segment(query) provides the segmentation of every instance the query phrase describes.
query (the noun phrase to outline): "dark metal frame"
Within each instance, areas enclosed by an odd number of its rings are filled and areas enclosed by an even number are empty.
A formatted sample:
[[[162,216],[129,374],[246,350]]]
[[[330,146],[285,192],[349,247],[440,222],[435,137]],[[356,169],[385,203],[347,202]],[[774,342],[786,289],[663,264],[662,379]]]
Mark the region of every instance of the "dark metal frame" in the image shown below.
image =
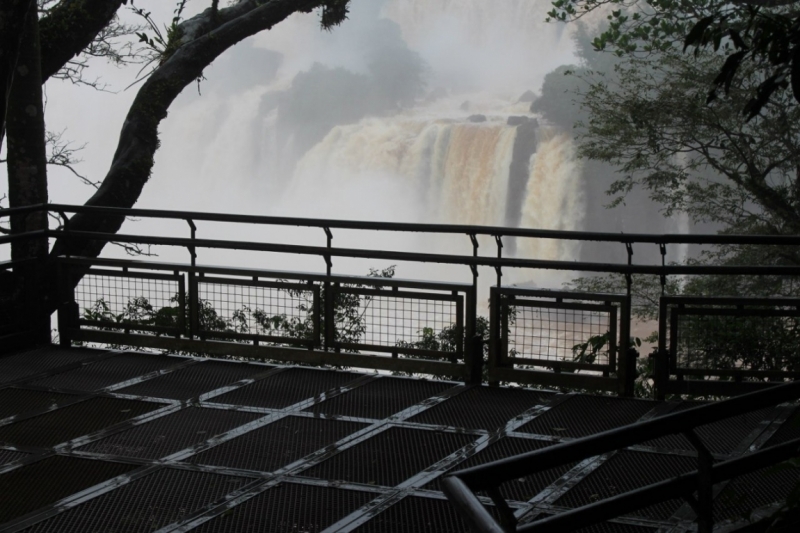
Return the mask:
[[[511,531],[534,531],[538,533],[569,531],[621,516],[670,499],[684,498],[696,513],[699,533],[710,533],[713,528],[713,488],[717,483],[773,465],[797,456],[800,438],[715,464],[712,456],[695,431],[697,427],[800,398],[800,381],[776,386],[769,389],[659,417],[543,449],[456,472],[443,478],[443,491],[469,524],[472,532],[507,533]],[[522,524],[510,509],[498,489],[501,484],[555,467],[639,444],[672,434],[684,434],[697,450],[698,467],[695,471],[552,516]],[[485,490],[501,512],[502,518],[500,523],[490,515],[475,493]]]
[[[678,355],[679,317],[683,315],[704,316],[789,316],[800,317],[800,298],[750,298],[662,296],[659,303],[659,338],[654,377],[657,398],[662,400],[669,394],[688,394],[706,396],[730,396],[760,390],[784,381],[798,379],[798,373],[789,371],[761,371],[745,369],[686,368],[678,366]],[[742,381],[753,377],[770,379],[770,381]],[[788,307],[793,309],[778,309]]]
[[[515,268],[623,274],[626,280],[627,292],[616,297],[625,298],[625,306],[630,310],[632,275],[660,275],[663,286],[667,275],[771,275],[800,276],[800,266],[757,266],[673,265],[665,262],[667,244],[800,245],[800,236],[684,235],[622,234],[455,225],[392,223],[276,217],[50,204],[0,210],[0,218],[37,211],[46,211],[61,218],[63,224],[57,229],[0,237],[0,245],[22,240],[58,238],[70,241],[84,240],[177,247],[186,249],[191,257],[188,264],[158,265],[132,261],[62,257],[54,261],[32,260],[36,267],[34,275],[24,275],[31,309],[26,311],[26,324],[35,324],[34,330],[18,336],[23,344],[43,343],[49,339],[49,319],[41,303],[42,288],[36,288],[46,268],[82,264],[83,269],[101,266],[186,273],[189,301],[194,297],[192,277],[211,274],[310,281],[328,288],[337,283],[360,283],[362,278],[333,275],[333,257],[451,264],[471,268],[473,281],[469,290],[456,289],[464,293],[465,365],[419,360],[427,370],[406,366],[413,361],[398,358],[389,366],[379,357],[354,354],[361,357],[360,366],[451,376],[463,375],[476,384],[482,380],[482,339],[474,338],[479,267],[495,268],[499,288],[504,268]],[[406,252],[388,250],[333,248],[333,229],[435,233],[467,236],[472,244],[472,255]],[[557,261],[502,257],[503,241],[505,237],[605,242],[625,245],[627,261],[616,263]],[[253,251],[314,256],[325,260],[325,274],[273,273],[258,270],[197,267],[198,248]],[[198,221],[316,228],[324,230],[326,246],[314,246],[197,238]],[[189,227],[189,237],[115,234],[75,230],[70,227],[70,216],[75,214],[184,220]],[[578,382],[564,383],[565,373],[541,372],[533,382],[524,378],[533,374],[515,373],[514,380],[539,384],[615,391],[623,395],[632,395],[636,374],[634,354],[623,345],[629,338],[630,319],[620,321],[620,348],[617,360],[617,384],[613,387],[600,376],[582,375]],[[199,352],[220,349],[190,331],[190,338],[171,339],[182,344],[179,348],[166,346],[164,337],[133,335],[123,344]],[[62,294],[59,304],[59,327],[65,343],[74,335],[86,336],[89,332],[81,330],[78,315],[68,295]],[[329,364],[333,354],[310,348],[305,341],[306,354],[278,346],[273,358]],[[635,245],[658,245],[662,259],[661,265],[633,263],[633,249]],[[478,235],[493,236],[496,243],[496,253],[479,254]],[[511,370],[494,360],[491,382],[506,380],[505,373]],[[388,287],[419,288],[419,282],[387,283],[381,280],[381,284]],[[94,331],[95,341],[121,343],[119,339],[112,341],[97,341],[101,333],[105,340],[111,332]],[[250,350],[239,343],[232,343],[230,350]],[[670,386],[663,378],[666,374],[658,371],[654,379]],[[26,272],[22,265],[14,265],[14,274]],[[189,347],[187,341],[199,343]],[[714,394],[729,394],[720,390]],[[258,343],[260,339],[246,339]]]
[[[188,275],[188,328],[181,324],[174,328],[86,320],[80,318],[73,290],[67,289],[62,292],[62,303],[59,310],[59,330],[61,345],[68,346],[75,341],[152,348],[181,352],[233,355],[257,359],[376,369],[462,378],[468,382],[480,383],[482,372],[481,345],[469,341],[454,352],[335,342],[334,306],[321,304],[321,283],[327,283],[331,294],[341,293],[388,296],[415,299],[452,301],[456,303],[456,327],[468,340],[474,336],[476,300],[474,286],[450,283],[431,283],[398,279],[277,272],[218,267],[191,266],[119,259],[60,258],[58,262],[62,287],[70,287],[71,269],[92,274],[144,279],[171,280],[179,283],[180,299],[184,300],[184,274]],[[312,292],[315,310],[315,331],[312,340],[278,336],[201,330],[198,318],[199,294],[198,287],[202,282],[307,291]],[[358,350],[393,354],[389,357],[351,352]],[[327,327],[322,328],[320,323],[323,316]],[[408,354],[409,358],[398,358],[397,354]],[[145,335],[135,332],[152,332],[157,335]],[[91,265],[100,265],[106,268],[87,268]],[[172,274],[153,273],[170,270]],[[274,343],[284,346],[266,345],[261,343]],[[441,361],[428,359],[437,356]],[[268,278],[282,281],[264,281]],[[418,360],[415,355],[427,357]]]
[[[618,392],[622,395],[630,395],[631,381],[634,376],[629,370],[629,343],[630,311],[627,297],[620,295],[517,288],[513,287],[492,287],[490,293],[490,335],[488,373],[489,381],[504,381]],[[510,356],[508,337],[509,307],[522,307],[597,311],[608,313],[612,344],[609,350],[608,364],[594,364]],[[514,364],[550,368],[552,372],[519,368],[514,368]],[[596,374],[578,374],[575,370],[587,370]]]

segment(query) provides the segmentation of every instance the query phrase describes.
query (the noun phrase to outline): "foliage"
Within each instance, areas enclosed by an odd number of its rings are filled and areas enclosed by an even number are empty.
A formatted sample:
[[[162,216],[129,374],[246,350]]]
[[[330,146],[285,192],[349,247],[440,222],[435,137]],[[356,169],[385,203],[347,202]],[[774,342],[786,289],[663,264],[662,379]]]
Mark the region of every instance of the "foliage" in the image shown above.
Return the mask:
[[[723,0],[652,0],[648,2],[636,0],[555,0],[548,20],[568,21],[579,19],[592,12],[600,10],[607,14],[608,27],[594,39],[593,44],[597,50],[611,50],[618,56],[669,52],[676,49],[692,47],[696,54],[708,48],[725,60],[709,70],[713,77],[705,84],[706,102],[717,100],[719,88],[727,95],[736,77],[747,78],[751,69],[760,70],[765,73],[751,89],[745,102],[739,109],[746,115],[748,121],[758,115],[776,97],[785,102],[784,90],[791,86],[796,101],[800,101],[800,66],[795,65],[794,60],[800,50],[800,11],[792,1],[743,1],[731,2]]]

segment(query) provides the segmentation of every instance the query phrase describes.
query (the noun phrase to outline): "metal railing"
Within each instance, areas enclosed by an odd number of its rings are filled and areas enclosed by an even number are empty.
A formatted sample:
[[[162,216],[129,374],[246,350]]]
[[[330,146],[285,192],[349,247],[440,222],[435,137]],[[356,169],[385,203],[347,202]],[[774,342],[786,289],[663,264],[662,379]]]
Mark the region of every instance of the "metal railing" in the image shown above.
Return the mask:
[[[27,238],[60,239],[63,245],[92,241],[180,248],[189,254],[185,264],[65,255],[49,258],[46,263],[58,266],[59,328],[62,342],[96,342],[190,352],[201,352],[439,375],[474,382],[512,382],[632,394],[638,354],[629,347],[633,276],[657,275],[664,286],[669,276],[800,276],[800,266],[667,265],[667,247],[687,244],[777,246],[800,246],[800,236],[669,235],[620,234],[454,225],[367,222],[62,205],[52,205],[0,210],[0,218],[44,209],[62,220],[59,229],[0,238],[0,245]],[[658,394],[733,394],[752,389],[750,381],[795,379],[799,369],[767,370],[737,367],[734,362],[727,368],[685,368],[672,361],[679,355],[668,343],[670,299],[663,306],[655,378]],[[373,232],[405,232],[459,236],[472,247],[472,255],[334,247],[334,230]],[[597,294],[523,289],[502,285],[502,275],[512,268],[530,271],[568,271],[576,274],[611,273],[624,276],[626,289],[622,294]],[[332,269],[337,258],[456,265],[471,275],[471,284],[336,275]],[[620,246],[620,262],[565,261],[503,256],[504,238],[599,242]],[[200,238],[198,222],[233,223],[318,229],[325,238],[325,246]],[[200,249],[237,250],[319,257],[319,272],[280,272],[259,268],[210,267],[196,263]],[[77,213],[84,217],[134,217],[185,221],[187,237],[78,231],[71,222]],[[478,294],[490,293],[487,339],[478,338]],[[633,251],[658,248],[662,264],[636,264]],[[348,331],[344,309],[358,309],[358,332]],[[598,337],[604,339],[603,349],[575,349]],[[495,244],[486,253],[479,245],[479,236],[493,237]],[[494,276],[479,279],[479,268],[494,268]],[[25,269],[17,265],[11,275],[24,277]],[[488,358],[484,369],[483,342],[488,342]],[[691,313],[702,314],[702,306],[693,305]]]
[[[715,484],[797,457],[800,453],[800,437],[728,460],[717,463],[696,432],[697,427],[800,398],[800,381],[773,387],[769,389],[647,420],[580,439],[445,475],[442,483],[444,492],[466,520],[474,533],[508,533],[513,531],[542,533],[570,531],[622,516],[658,503],[678,498],[684,499],[696,513],[699,533],[710,533],[713,529],[713,493]],[[522,524],[510,508],[499,491],[500,485],[553,468],[674,434],[683,434],[697,450],[697,470],[561,513]],[[485,492],[494,503],[500,519],[496,520],[477,496],[477,492]]]

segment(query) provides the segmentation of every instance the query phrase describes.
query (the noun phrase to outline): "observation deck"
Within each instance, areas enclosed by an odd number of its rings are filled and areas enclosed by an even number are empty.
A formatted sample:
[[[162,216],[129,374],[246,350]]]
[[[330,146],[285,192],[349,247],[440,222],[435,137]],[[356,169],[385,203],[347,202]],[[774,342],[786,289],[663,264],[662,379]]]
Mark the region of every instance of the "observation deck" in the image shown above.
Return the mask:
[[[798,247],[800,236],[630,235],[489,227],[357,222],[59,205],[0,210],[0,220],[43,211],[62,220],[59,228],[0,236],[0,251],[13,259],[0,263],[0,532],[425,532],[584,532],[611,533],[763,531],[777,516],[784,531],[796,531],[800,520],[784,503],[800,482],[800,467],[785,461],[800,456],[800,298],[669,293],[670,280],[706,277],[709,287],[746,286],[754,280],[795,280],[800,265],[670,264],[670,249],[691,246]],[[607,257],[620,250],[617,262],[503,256],[521,238],[600,244]],[[505,283],[512,268],[535,280],[544,271],[617,280],[613,292]],[[468,251],[385,249],[366,246],[362,236],[397,234],[459,238]],[[341,261],[358,261],[362,272],[379,264],[449,264],[445,281],[422,268],[422,279],[396,279],[392,268],[362,276],[336,270]],[[127,217],[158,221],[158,236],[98,232],[94,225]],[[174,261],[97,255],[105,243],[155,247]],[[649,357],[638,352],[633,323],[646,305],[658,339]],[[312,271],[270,269],[285,256],[317,261]],[[228,225],[273,229],[276,242],[250,239]],[[294,226],[326,238],[323,245],[276,234]],[[359,248],[333,247],[334,235],[358,235]],[[202,260],[216,253],[234,264],[211,266]],[[642,279],[653,290],[643,297],[633,286]]]
[[[237,532],[463,532],[468,527],[440,490],[443,474],[682,410],[696,404],[480,385],[375,374],[141,353],[51,346],[0,356],[0,532],[140,532],[158,531]],[[693,445],[678,435],[551,469],[504,484],[501,491],[516,515],[527,518],[558,513],[694,470],[696,461]],[[767,408],[698,428],[697,433],[718,461],[800,437],[800,420],[793,405]],[[767,511],[791,490],[798,477],[795,470],[763,471],[730,481],[715,496],[714,514],[718,526],[742,525],[742,510]],[[693,510],[681,500],[671,500],[580,531],[638,533],[693,530]],[[483,498],[491,514],[496,512],[491,500]]]

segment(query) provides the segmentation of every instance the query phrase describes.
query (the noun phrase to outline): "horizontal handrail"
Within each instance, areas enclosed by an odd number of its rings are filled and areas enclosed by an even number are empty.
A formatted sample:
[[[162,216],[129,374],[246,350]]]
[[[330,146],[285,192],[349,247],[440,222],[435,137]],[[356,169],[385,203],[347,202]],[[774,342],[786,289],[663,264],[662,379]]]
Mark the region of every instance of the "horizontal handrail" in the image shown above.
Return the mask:
[[[474,531],[497,532],[505,531],[483,507],[475,492],[496,490],[502,483],[560,466],[628,447],[672,434],[689,432],[697,427],[800,398],[800,381],[776,386],[760,391],[613,429],[591,436],[458,471],[446,476],[443,481],[444,491],[453,504],[470,520]],[[563,531],[601,521],[691,492],[698,486],[698,472],[692,472],[673,479],[648,486],[520,527],[517,531]],[[742,474],[745,468],[753,470],[785,460],[800,453],[800,439],[711,466],[710,482],[716,483]]]
[[[44,204],[17,208],[0,209],[0,218],[29,212],[45,210],[55,213],[90,214],[183,220],[204,221],[342,229],[474,235],[484,235],[506,237],[520,237],[626,243],[661,244],[742,244],[767,245],[800,245],[800,235],[730,235],[708,234],[646,234],[534,229],[491,226],[388,222],[354,221],[334,219],[321,219],[182,211],[94,206],[81,206],[61,204]]]
[[[800,275],[800,266],[726,266],[704,265],[639,265],[629,264],[507,258],[468,255],[442,254],[312,246],[212,239],[196,239],[177,237],[157,237],[140,235],[118,234],[78,231],[50,230],[49,236],[134,244],[255,251],[336,257],[361,258],[478,266],[520,268],[629,274],[678,275]]]

